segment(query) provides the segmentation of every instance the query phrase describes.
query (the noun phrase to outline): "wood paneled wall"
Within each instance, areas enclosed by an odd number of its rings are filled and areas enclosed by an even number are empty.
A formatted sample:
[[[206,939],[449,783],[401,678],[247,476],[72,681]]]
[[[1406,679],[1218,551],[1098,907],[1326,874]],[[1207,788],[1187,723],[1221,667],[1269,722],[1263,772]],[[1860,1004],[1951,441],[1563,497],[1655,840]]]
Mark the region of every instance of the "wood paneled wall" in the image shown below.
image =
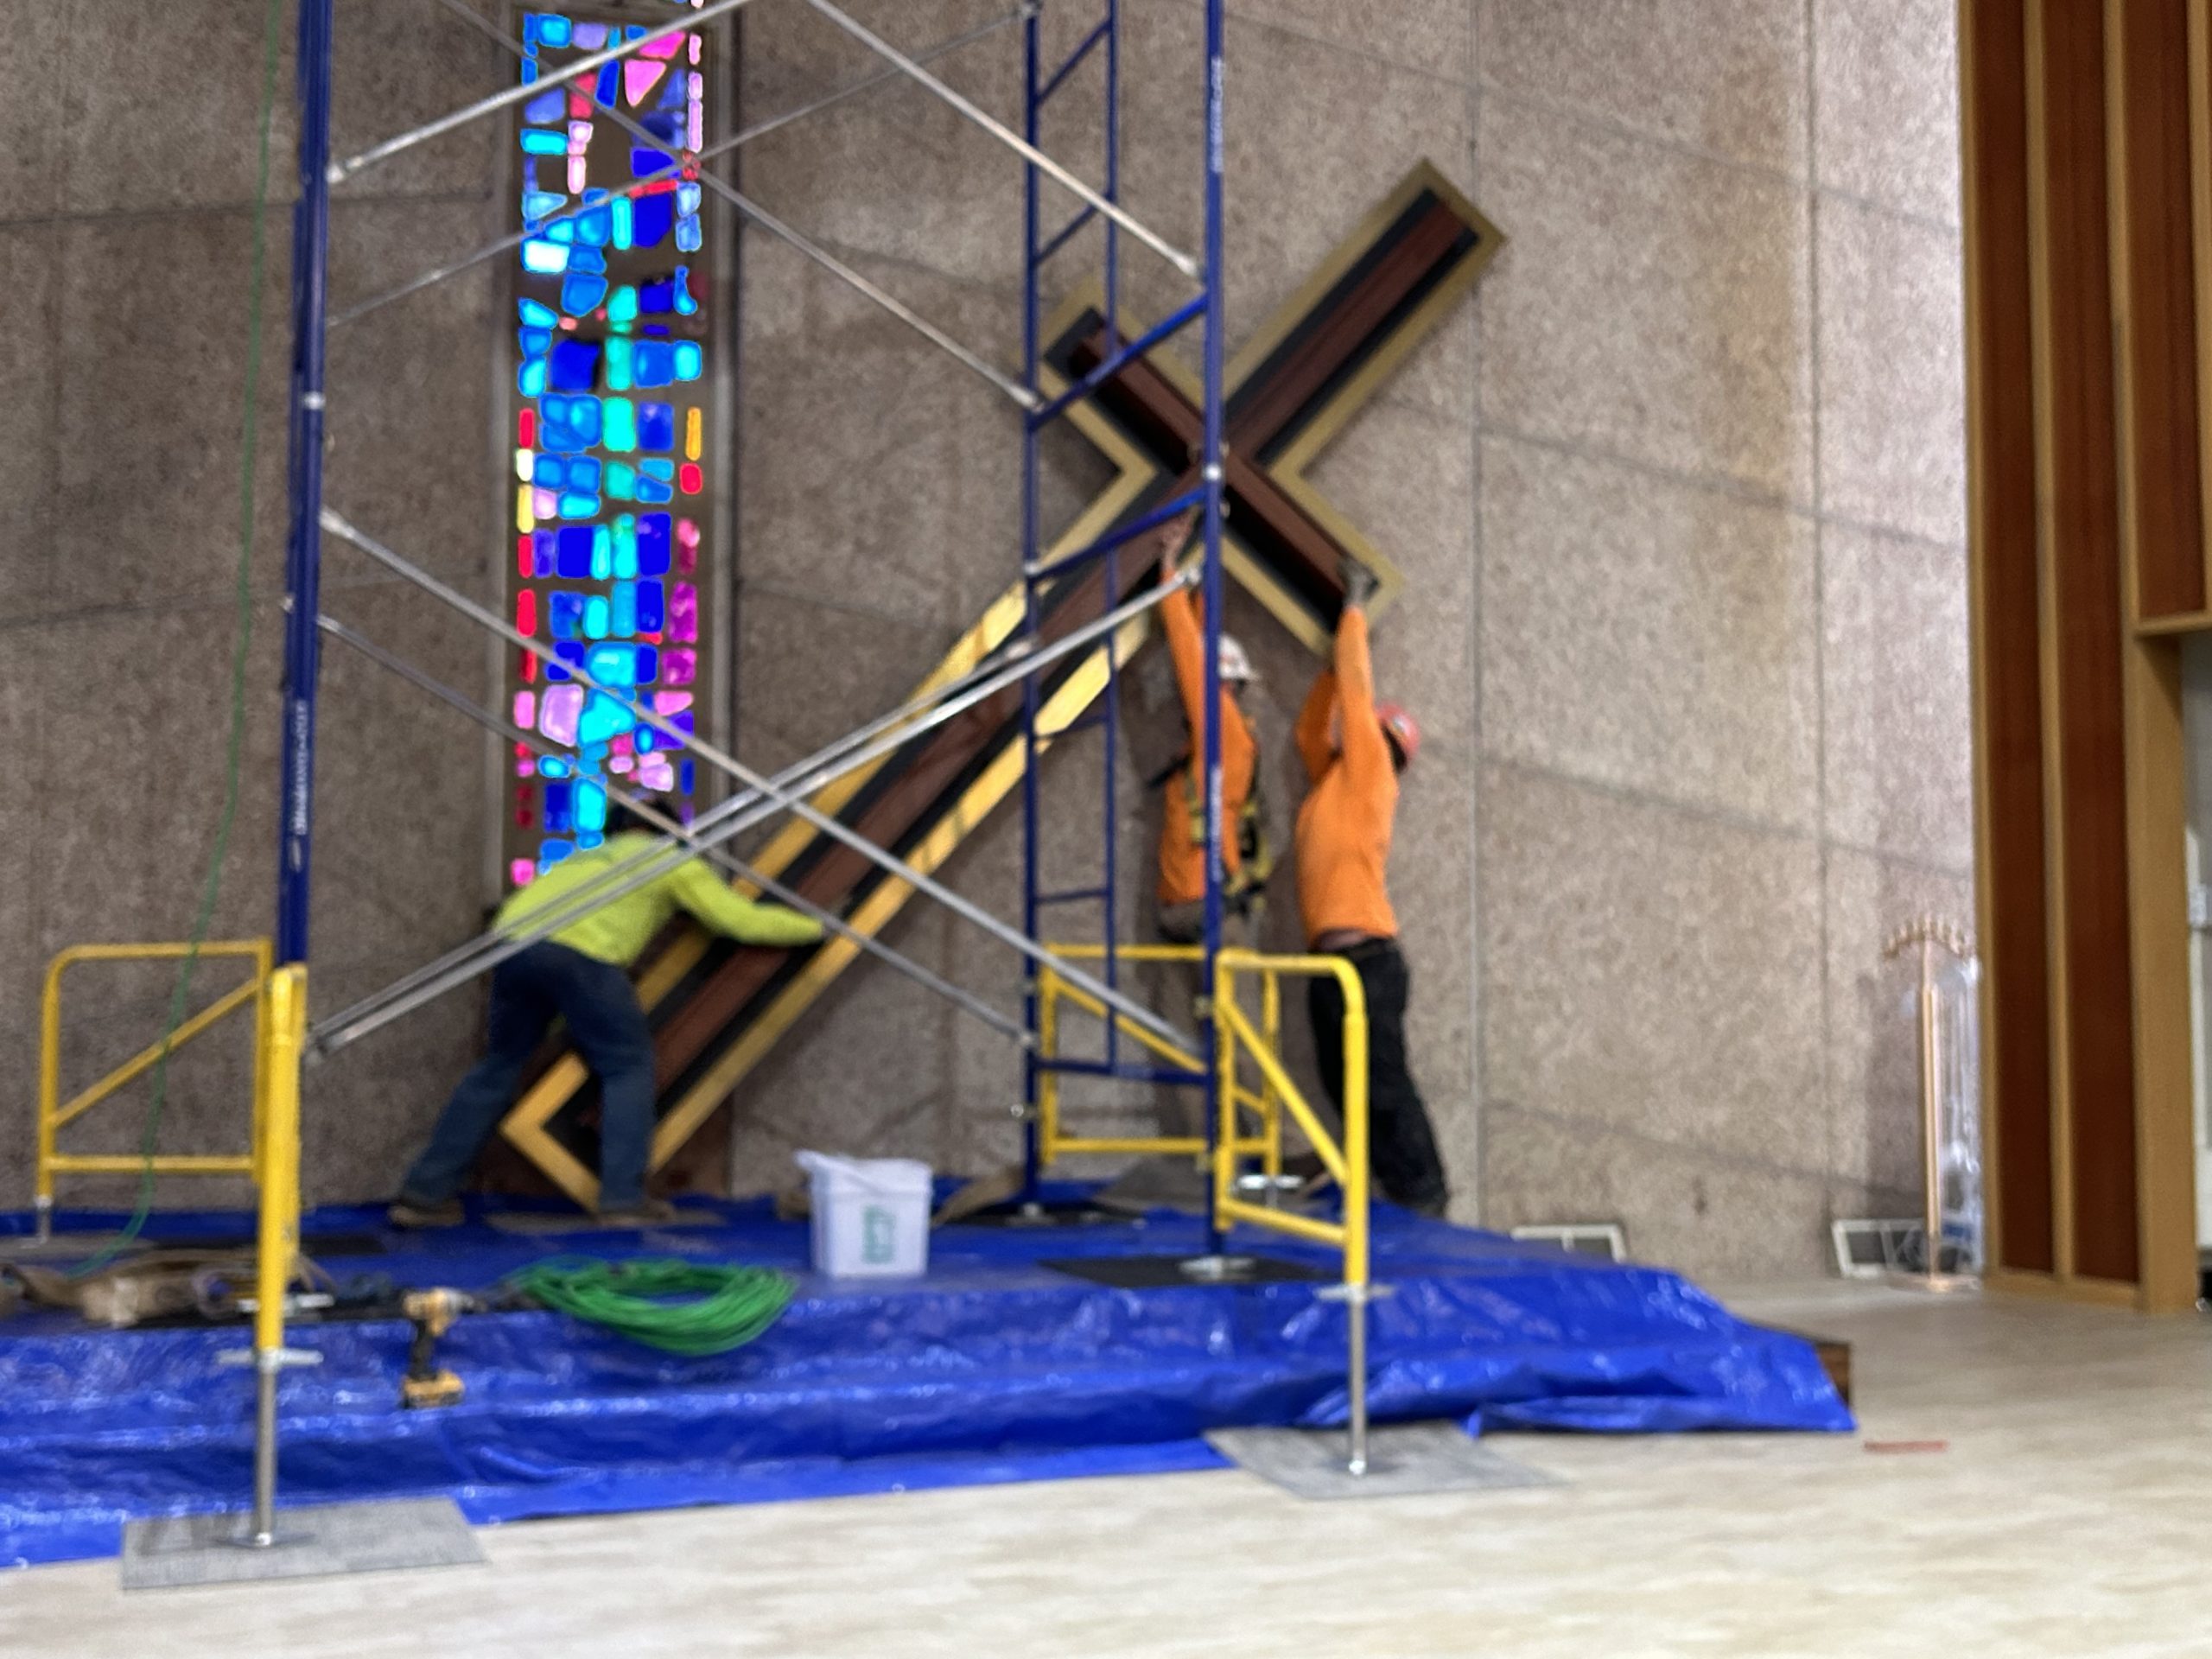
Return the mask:
[[[2199,326],[2212,276],[2212,128],[2208,128],[2208,0],[1964,0],[1961,8],[1980,930],[1986,968],[1986,1077],[1994,1281],[2167,1308],[2192,1306],[2196,1291],[2178,636],[2211,625],[2203,423],[2210,327]]]

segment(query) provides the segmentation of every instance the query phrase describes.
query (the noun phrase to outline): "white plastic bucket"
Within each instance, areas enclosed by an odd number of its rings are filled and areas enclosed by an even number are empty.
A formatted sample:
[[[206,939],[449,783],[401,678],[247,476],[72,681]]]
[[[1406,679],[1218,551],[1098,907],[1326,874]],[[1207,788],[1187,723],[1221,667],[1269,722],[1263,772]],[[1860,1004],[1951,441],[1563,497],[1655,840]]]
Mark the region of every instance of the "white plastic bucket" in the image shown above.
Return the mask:
[[[812,1256],[815,1271],[835,1276],[913,1276],[925,1272],[933,1178],[929,1165],[912,1160],[856,1160],[801,1150],[795,1160],[810,1175]]]

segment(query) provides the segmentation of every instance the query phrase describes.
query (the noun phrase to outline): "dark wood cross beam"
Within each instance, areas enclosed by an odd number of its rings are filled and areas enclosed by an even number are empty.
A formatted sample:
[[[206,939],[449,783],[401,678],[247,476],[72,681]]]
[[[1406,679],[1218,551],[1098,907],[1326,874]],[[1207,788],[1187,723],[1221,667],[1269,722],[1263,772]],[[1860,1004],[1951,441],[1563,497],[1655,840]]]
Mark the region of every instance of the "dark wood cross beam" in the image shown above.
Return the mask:
[[[1324,651],[1341,603],[1338,559],[1347,553],[1376,571],[1383,607],[1400,586],[1395,569],[1303,477],[1306,465],[1471,286],[1503,238],[1433,168],[1422,164],[1327,260],[1230,365],[1225,411],[1229,569],[1301,639]],[[702,1134],[734,1089],[860,951],[843,939],[791,951],[735,946],[689,928],[673,931],[643,964],[638,982],[655,1032],[661,1109],[652,1166],[675,1183],[720,1188],[727,1132]],[[1018,686],[976,705],[815,797],[815,805],[926,872],[935,870],[1020,780],[1022,696]],[[1068,417],[1116,466],[1116,476],[1044,556],[1050,564],[1192,487],[1201,423],[1198,377],[1158,349],[1118,372]],[[559,1055],[502,1125],[505,1139],[545,1177],[583,1204],[596,1197],[595,1086],[573,1054]],[[869,935],[888,923],[912,890],[839,842],[795,820],[753,861]],[[1055,582],[1039,599],[1044,637],[1060,638],[1155,580],[1152,561],[1141,552],[1090,563]],[[1084,295],[1064,308],[1047,332],[1048,392],[1075,383],[1103,359],[1107,325],[1096,298]],[[939,686],[1011,650],[1023,619],[1020,586],[1001,595],[923,684]],[[1040,730],[1052,733],[1080,715],[1107,683],[1104,647],[1070,656],[1043,677]],[[1141,622],[1123,638],[1124,647],[1144,637]]]

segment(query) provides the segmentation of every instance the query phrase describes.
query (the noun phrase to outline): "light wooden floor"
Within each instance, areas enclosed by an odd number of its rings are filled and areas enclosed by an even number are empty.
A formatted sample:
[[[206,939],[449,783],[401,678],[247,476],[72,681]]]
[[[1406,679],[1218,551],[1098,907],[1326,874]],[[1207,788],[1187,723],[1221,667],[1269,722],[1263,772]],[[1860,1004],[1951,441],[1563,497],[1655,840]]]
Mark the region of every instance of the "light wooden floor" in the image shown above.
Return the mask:
[[[1944,1452],[1872,1452],[1859,1438],[1501,1439],[1501,1449],[1567,1478],[1558,1488],[1351,1503],[1303,1504],[1237,1472],[1058,1484],[523,1525],[485,1532],[489,1567],[276,1586],[120,1595],[112,1561],[0,1574],[0,1654],[122,1659],[637,1659],[645,1656],[2118,1656],[2212,1654],[2212,1326],[2044,1305],[1827,1286],[1732,1298],[1743,1311],[1853,1339],[1867,1440],[1948,1440]]]

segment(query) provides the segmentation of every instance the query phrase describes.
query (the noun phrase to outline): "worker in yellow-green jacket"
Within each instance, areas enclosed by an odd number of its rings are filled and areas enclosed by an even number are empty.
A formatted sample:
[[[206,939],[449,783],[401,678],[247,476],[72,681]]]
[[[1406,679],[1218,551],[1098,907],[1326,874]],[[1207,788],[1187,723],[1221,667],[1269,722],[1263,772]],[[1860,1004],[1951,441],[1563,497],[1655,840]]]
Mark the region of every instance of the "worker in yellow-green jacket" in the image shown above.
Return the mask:
[[[677,909],[741,943],[779,947],[810,945],[823,936],[819,922],[785,908],[745,899],[694,857],[582,916],[505,961],[494,970],[491,989],[488,1052],[457,1086],[390,1211],[392,1223],[402,1227],[452,1226],[464,1218],[457,1194],[469,1168],[510,1108],[522,1071],[556,1015],[566,1021],[570,1039],[602,1084],[600,1217],[616,1224],[655,1223],[673,1214],[665,1204],[647,1202],[643,1187],[656,1107],[655,1054],[648,1024],[626,970]],[[619,806],[612,810],[604,842],[567,858],[509,897],[498,913],[503,930],[542,914],[603,875],[661,854],[666,844]],[[610,875],[605,892],[613,892],[621,878]]]

